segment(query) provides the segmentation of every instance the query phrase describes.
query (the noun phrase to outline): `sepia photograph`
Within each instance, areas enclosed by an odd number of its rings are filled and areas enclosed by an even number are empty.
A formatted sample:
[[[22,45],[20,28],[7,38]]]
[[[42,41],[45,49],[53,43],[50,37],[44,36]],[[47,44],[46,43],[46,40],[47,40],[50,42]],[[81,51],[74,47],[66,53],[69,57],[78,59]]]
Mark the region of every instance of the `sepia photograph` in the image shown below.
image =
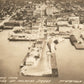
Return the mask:
[[[0,0],[0,84],[84,84],[84,0]]]

